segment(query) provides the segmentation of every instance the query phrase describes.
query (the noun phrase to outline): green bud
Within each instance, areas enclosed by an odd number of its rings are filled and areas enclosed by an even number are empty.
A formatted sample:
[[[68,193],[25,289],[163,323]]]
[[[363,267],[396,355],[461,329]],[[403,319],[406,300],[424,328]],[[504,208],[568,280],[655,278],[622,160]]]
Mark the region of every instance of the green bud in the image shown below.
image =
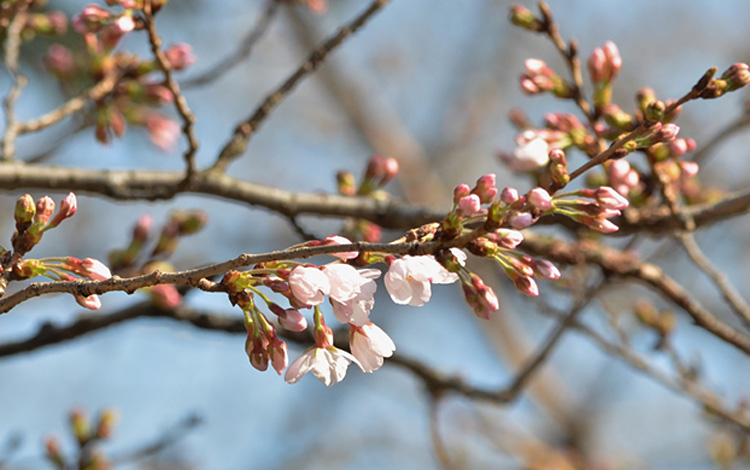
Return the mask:
[[[32,195],[26,194],[18,198],[16,205],[14,217],[15,219],[17,230],[21,232],[28,228],[33,221],[36,211],[36,205]]]

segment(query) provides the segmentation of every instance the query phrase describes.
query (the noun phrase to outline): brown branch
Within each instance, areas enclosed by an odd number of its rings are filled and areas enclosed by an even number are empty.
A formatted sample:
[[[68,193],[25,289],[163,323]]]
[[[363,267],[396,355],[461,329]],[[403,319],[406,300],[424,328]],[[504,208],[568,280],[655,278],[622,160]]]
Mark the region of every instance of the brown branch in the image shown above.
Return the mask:
[[[611,342],[603,336],[579,321],[574,319],[572,326],[573,330],[577,331],[593,341],[604,353],[622,360],[637,371],[642,373],[673,391],[679,394],[684,394],[701,404],[703,408],[715,414],[721,418],[736,425],[746,433],[750,433],[750,420],[746,415],[734,412],[723,403],[723,399],[719,395],[696,382],[692,382],[681,380],[676,380],[652,365],[640,354],[624,344]],[[566,318],[565,314],[558,312],[551,308],[544,308],[539,312],[545,315],[562,320]]]
[[[172,75],[171,65],[165,54],[161,49],[162,41],[157,31],[156,26],[155,19],[152,13],[151,0],[145,0],[143,11],[145,18],[145,22],[151,48],[153,54],[159,67],[163,72],[165,79],[165,84],[172,94],[176,108],[183,122],[182,131],[188,142],[188,147],[184,154],[184,159],[186,163],[185,184],[188,185],[192,180],[196,171],[195,155],[199,147],[199,143],[195,134],[194,125],[196,118],[190,109],[178,83],[174,79]]]
[[[13,159],[15,152],[15,140],[17,136],[16,126],[15,105],[23,89],[28,83],[27,77],[20,72],[19,65],[19,54],[22,42],[21,33],[27,21],[29,7],[32,0],[20,0],[13,18],[8,26],[6,35],[3,60],[11,76],[12,82],[11,87],[3,102],[5,116],[6,128],[0,143],[0,160],[9,161]]]
[[[302,79],[314,72],[330,53],[346,39],[363,27],[375,14],[388,4],[392,0],[374,0],[366,10],[311,52],[306,61],[274,91],[267,96],[250,117],[237,126],[232,137],[221,151],[213,167],[216,171],[224,171],[228,165],[245,151],[250,139],[260,126],[281,101],[300,83]]]
[[[720,291],[729,305],[743,323],[746,328],[750,328],[750,307],[732,285],[726,274],[718,270],[705,255],[696,241],[693,233],[685,233],[677,237],[685,250],[694,263],[709,276]]]
[[[522,248],[532,253],[543,256],[550,260],[565,264],[592,264],[598,266],[606,273],[622,277],[635,279],[649,286],[680,307],[692,318],[696,325],[704,329],[720,339],[734,346],[746,354],[750,354],[750,338],[730,325],[722,321],[693,298],[675,281],[655,265],[641,261],[636,255],[606,247],[592,240],[585,240],[574,244],[527,233]]]
[[[213,276],[225,273],[230,270],[250,266],[262,262],[308,258],[318,255],[350,251],[419,255],[433,254],[440,250],[455,247],[462,247],[476,238],[486,233],[482,226],[473,231],[450,240],[421,243],[414,242],[389,244],[360,242],[349,244],[300,247],[260,254],[244,254],[232,259],[197,268],[174,272],[155,271],[144,275],[127,278],[117,276],[101,281],[84,280],[44,282],[35,282],[13,293],[0,298],[0,314],[5,313],[24,301],[47,294],[62,293],[78,294],[86,297],[90,295],[116,291],[132,293],[139,289],[160,284],[173,284],[193,287],[208,292],[225,292],[220,284],[207,279]]]
[[[165,318],[189,324],[200,329],[235,334],[247,334],[242,316],[233,317],[213,314],[182,307],[169,311],[156,308],[149,302],[142,302],[113,314],[86,315],[63,327],[44,324],[34,336],[24,340],[0,344],[0,358],[25,352],[31,352],[46,346],[62,343],[114,325],[139,318]],[[657,369],[631,348],[611,342],[576,319],[571,319],[570,326],[573,330],[578,331],[593,341],[603,351],[625,362],[673,391],[686,394],[720,417],[738,426],[746,432],[750,432],[750,420],[739,414],[735,414],[724,405],[721,397],[697,383],[691,382],[680,383]],[[416,360],[396,353],[386,364],[394,364],[406,369],[422,380],[427,388],[437,393],[449,391],[473,398],[487,400],[500,404],[504,403],[496,393],[473,387],[460,378],[439,372]],[[293,333],[280,329],[279,333],[286,339],[301,344],[308,344],[311,340],[308,332]],[[547,308],[540,312],[564,322],[569,316]]]
[[[278,0],[267,0],[266,6],[263,12],[253,27],[242,40],[239,47],[232,53],[208,70],[194,77],[181,81],[181,88],[186,89],[206,85],[216,80],[228,72],[237,65],[249,57],[258,41],[262,38],[270,25],[273,18],[278,9],[279,4]]]
[[[73,191],[105,196],[115,200],[151,200],[170,199],[177,194],[201,194],[266,208],[287,217],[292,217],[306,214],[335,217],[355,217],[370,220],[386,228],[405,229],[441,220],[448,211],[406,204],[396,201],[378,201],[368,198],[293,192],[237,179],[229,175],[213,172],[198,172],[189,188],[179,188],[185,176],[182,172],[137,170],[98,170],[45,166],[0,164],[0,187],[4,190],[37,189]],[[627,210],[623,216],[614,220],[621,229],[611,235],[629,235],[634,233],[663,234],[682,230],[683,219],[671,213],[668,207]],[[683,208],[681,212],[693,218],[698,228],[723,220],[750,212],[750,190],[731,194],[721,201]],[[539,224],[568,223],[568,219],[561,217],[543,217]],[[569,222],[571,227],[580,227],[579,223]]]
[[[18,135],[26,133],[36,132],[46,128],[58,122],[64,118],[81,110],[87,102],[100,100],[112,91],[119,80],[120,75],[116,73],[110,73],[99,82],[88,90],[80,95],[70,99],[59,107],[37,118],[15,124],[15,131]]]

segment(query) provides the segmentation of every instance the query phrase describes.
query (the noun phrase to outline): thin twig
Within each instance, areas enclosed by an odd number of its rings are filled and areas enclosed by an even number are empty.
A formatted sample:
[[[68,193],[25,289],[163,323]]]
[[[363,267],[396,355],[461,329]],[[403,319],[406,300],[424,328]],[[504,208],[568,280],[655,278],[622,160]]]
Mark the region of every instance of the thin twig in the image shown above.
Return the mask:
[[[522,249],[560,263],[576,265],[581,264],[591,264],[599,266],[604,272],[621,277],[634,279],[647,285],[685,311],[697,325],[723,341],[750,355],[750,337],[720,319],[704,307],[673,279],[662,271],[658,266],[640,260],[636,255],[609,248],[590,240],[586,240],[576,243],[569,243],[558,240],[526,234]]]
[[[255,46],[264,35],[271,23],[274,16],[278,10],[279,4],[279,0],[268,0],[263,12],[246,36],[242,39],[238,48],[208,70],[194,77],[181,81],[181,87],[184,89],[193,88],[206,85],[218,79],[224,75],[237,65],[248,58],[252,52]]]
[[[686,252],[695,264],[709,276],[723,295],[729,305],[746,327],[750,329],[750,307],[733,286],[729,280],[726,274],[718,270],[705,255],[696,241],[693,233],[685,233],[677,236]]]
[[[196,168],[195,155],[199,147],[199,143],[195,134],[194,125],[196,118],[190,109],[178,83],[173,78],[171,69],[171,65],[165,54],[161,49],[162,41],[157,31],[156,26],[155,19],[152,13],[151,4],[151,0],[145,0],[143,9],[146,27],[148,33],[151,50],[157,62],[165,77],[165,84],[172,94],[176,108],[183,122],[182,131],[186,138],[188,143],[188,147],[184,154],[184,158],[186,165],[186,169],[184,183],[189,186],[196,172]]]
[[[0,145],[0,159],[7,162],[13,159],[15,152],[15,140],[18,134],[16,128],[15,104],[21,94],[22,90],[28,83],[27,77],[21,73],[19,66],[19,54],[22,41],[21,34],[27,20],[29,6],[32,0],[21,0],[13,18],[8,26],[6,35],[3,60],[12,77],[12,85],[3,102],[6,126]]]
[[[597,332],[575,319],[572,326],[574,330],[581,333],[594,342],[602,351],[611,356],[622,360],[638,371],[641,372],[677,393],[687,395],[700,404],[706,409],[723,419],[737,426],[746,433],[750,433],[750,421],[744,416],[731,410],[724,402],[723,397],[695,382],[688,383],[674,379],[651,364],[640,354],[631,348],[621,343],[613,343]],[[547,306],[539,313],[562,320],[566,318],[565,314]]]
[[[237,126],[232,137],[223,148],[212,168],[218,171],[224,171],[231,162],[245,151],[250,139],[260,126],[281,101],[307,76],[316,70],[333,50],[362,27],[379,11],[392,0],[374,0],[370,6],[349,23],[315,49],[311,53],[305,62],[273,92],[269,94],[251,115]]]

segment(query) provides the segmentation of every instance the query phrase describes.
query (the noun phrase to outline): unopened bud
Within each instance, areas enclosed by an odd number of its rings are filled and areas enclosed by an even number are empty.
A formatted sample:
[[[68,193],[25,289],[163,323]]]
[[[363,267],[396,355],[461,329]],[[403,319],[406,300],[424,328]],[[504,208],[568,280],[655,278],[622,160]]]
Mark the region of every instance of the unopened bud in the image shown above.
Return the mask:
[[[356,181],[354,176],[351,172],[345,171],[339,171],[336,176],[337,180],[337,188],[339,193],[344,196],[354,196],[356,193]]]
[[[520,5],[513,5],[510,9],[510,22],[515,25],[531,31],[540,32],[545,30],[544,23],[535,16],[534,13],[524,6]]]
[[[730,92],[746,86],[750,81],[750,72],[748,64],[742,63],[735,63],[722,74],[721,79],[726,80],[726,85],[725,92]]]
[[[644,113],[645,118],[650,121],[656,122],[661,121],[664,116],[664,112],[666,108],[666,106],[664,102],[660,100],[655,101],[651,102],[646,106]]]
[[[36,205],[33,198],[30,194],[26,194],[20,197],[19,197],[16,203],[14,217],[17,229],[20,232],[26,230],[33,222],[36,212]]]

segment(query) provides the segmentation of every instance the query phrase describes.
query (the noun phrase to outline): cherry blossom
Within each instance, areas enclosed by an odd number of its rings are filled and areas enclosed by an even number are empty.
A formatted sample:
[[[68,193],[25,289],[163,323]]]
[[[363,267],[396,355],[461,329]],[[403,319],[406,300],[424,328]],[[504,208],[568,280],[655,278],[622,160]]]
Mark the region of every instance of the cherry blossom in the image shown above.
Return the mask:
[[[364,372],[369,373],[373,372],[381,367],[386,357],[391,357],[396,348],[394,342],[383,330],[373,323],[367,323],[361,326],[350,325],[350,345],[352,353],[360,362],[360,366]]]
[[[374,294],[377,288],[377,283],[373,280],[381,276],[380,271],[375,269],[365,269],[359,271],[363,281],[360,285],[358,291],[354,297],[344,302],[340,302],[332,298],[331,302],[334,314],[341,323],[351,323],[355,325],[365,325],[369,320],[369,316],[374,304]]]
[[[327,386],[340,382],[345,377],[348,366],[353,362],[361,368],[363,368],[360,362],[356,357],[349,353],[333,346],[323,348],[315,346],[308,349],[288,367],[284,379],[288,384],[296,383],[306,373],[311,372],[319,380]]]
[[[421,306],[428,302],[431,296],[431,283],[446,284],[455,282],[459,279],[456,274],[448,271],[430,255],[422,256],[414,256],[406,255],[392,262],[384,278],[386,287],[393,301],[398,304],[408,304],[414,306]],[[452,249],[452,251],[462,265],[466,257],[465,253]]]
[[[328,277],[318,268],[302,266],[297,266],[291,272],[288,279],[290,288],[293,295],[301,304],[309,306],[318,305],[324,301],[325,297],[331,291],[331,285]]]

